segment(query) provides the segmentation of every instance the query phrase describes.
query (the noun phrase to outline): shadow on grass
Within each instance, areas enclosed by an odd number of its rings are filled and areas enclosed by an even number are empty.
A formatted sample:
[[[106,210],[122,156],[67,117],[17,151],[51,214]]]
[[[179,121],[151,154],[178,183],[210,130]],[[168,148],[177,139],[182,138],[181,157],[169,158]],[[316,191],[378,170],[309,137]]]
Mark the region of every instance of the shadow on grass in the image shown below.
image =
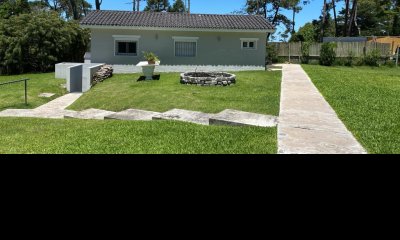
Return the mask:
[[[150,80],[146,80],[146,77],[144,76],[140,76],[137,81],[137,82],[144,81],[152,81]],[[160,75],[153,75],[152,80],[160,80]]]

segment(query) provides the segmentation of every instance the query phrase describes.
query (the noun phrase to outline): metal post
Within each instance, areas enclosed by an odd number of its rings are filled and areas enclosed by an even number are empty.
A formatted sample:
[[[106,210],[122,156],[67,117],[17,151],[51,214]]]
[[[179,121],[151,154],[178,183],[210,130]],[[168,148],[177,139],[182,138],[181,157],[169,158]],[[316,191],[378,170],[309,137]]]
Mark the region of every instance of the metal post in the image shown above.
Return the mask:
[[[289,64],[291,61],[291,54],[290,43],[290,41],[288,45],[289,47],[289,53],[288,51],[289,55]]]
[[[27,98],[27,80],[26,78],[24,82],[25,84],[25,105],[28,105]]]
[[[399,56],[400,52],[399,54],[400,50],[400,47],[397,48],[396,62],[396,66],[398,66]]]

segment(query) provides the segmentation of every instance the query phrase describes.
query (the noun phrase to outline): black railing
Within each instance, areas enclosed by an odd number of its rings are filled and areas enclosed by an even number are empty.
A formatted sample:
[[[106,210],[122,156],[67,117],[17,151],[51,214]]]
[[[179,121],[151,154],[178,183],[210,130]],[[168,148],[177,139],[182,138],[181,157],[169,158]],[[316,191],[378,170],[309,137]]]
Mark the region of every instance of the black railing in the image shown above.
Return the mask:
[[[31,79],[23,79],[21,80],[12,81],[8,82],[0,83],[0,86],[5,85],[13,84],[15,83],[24,82],[25,96],[25,105],[28,105],[27,98],[27,81]]]

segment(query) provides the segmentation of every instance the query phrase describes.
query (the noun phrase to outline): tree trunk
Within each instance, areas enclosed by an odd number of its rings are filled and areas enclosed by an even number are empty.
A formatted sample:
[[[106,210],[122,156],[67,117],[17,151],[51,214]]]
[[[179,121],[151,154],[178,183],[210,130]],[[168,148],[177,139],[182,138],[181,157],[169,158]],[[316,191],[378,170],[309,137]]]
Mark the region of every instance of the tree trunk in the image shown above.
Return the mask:
[[[345,0],[345,17],[343,29],[343,35],[344,37],[347,36],[347,32],[348,18],[349,14],[350,0]]]
[[[73,15],[73,19],[75,20],[79,20],[80,18],[77,7],[75,0],[69,0],[71,8],[72,13]]]
[[[357,0],[353,0],[353,3],[351,12],[350,19],[347,31],[347,36],[351,36],[353,27],[353,23],[357,21],[356,18],[357,2]]]
[[[277,6],[275,10],[275,12],[274,17],[272,21],[272,25],[275,25],[277,18],[280,8],[280,6]],[[268,33],[267,36],[267,40],[268,40],[271,34],[272,33]],[[264,7],[265,5],[265,9],[267,4],[268,3],[265,3]],[[267,14],[265,11],[265,15]]]
[[[335,37],[338,37],[338,30],[337,19],[336,10],[336,6],[335,1],[337,0],[332,0],[332,6],[334,14],[334,18],[335,30]]]
[[[292,25],[292,34],[295,33],[295,18],[296,10],[296,6],[293,6],[293,10]]]
[[[323,41],[324,33],[325,35],[324,30],[325,26],[326,14],[327,10],[326,5],[326,0],[324,0],[323,11],[322,25],[321,28],[321,42]]]
[[[101,8],[102,0],[97,0],[95,1],[96,9],[97,10],[101,10]]]

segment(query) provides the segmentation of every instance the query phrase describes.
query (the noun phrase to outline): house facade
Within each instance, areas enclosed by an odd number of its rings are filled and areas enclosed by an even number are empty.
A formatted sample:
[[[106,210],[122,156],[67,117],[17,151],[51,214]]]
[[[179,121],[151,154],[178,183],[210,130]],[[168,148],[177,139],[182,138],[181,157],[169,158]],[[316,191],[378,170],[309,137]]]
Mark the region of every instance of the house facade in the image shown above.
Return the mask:
[[[274,27],[261,16],[239,15],[224,15],[202,14],[144,12],[111,11],[92,11],[81,22],[81,26],[91,29],[91,62],[98,62],[110,64],[131,64],[135,65],[140,61],[144,61],[142,51],[151,51],[160,57],[161,64],[172,65],[232,65],[255,66],[265,66],[267,33],[274,33]]]

